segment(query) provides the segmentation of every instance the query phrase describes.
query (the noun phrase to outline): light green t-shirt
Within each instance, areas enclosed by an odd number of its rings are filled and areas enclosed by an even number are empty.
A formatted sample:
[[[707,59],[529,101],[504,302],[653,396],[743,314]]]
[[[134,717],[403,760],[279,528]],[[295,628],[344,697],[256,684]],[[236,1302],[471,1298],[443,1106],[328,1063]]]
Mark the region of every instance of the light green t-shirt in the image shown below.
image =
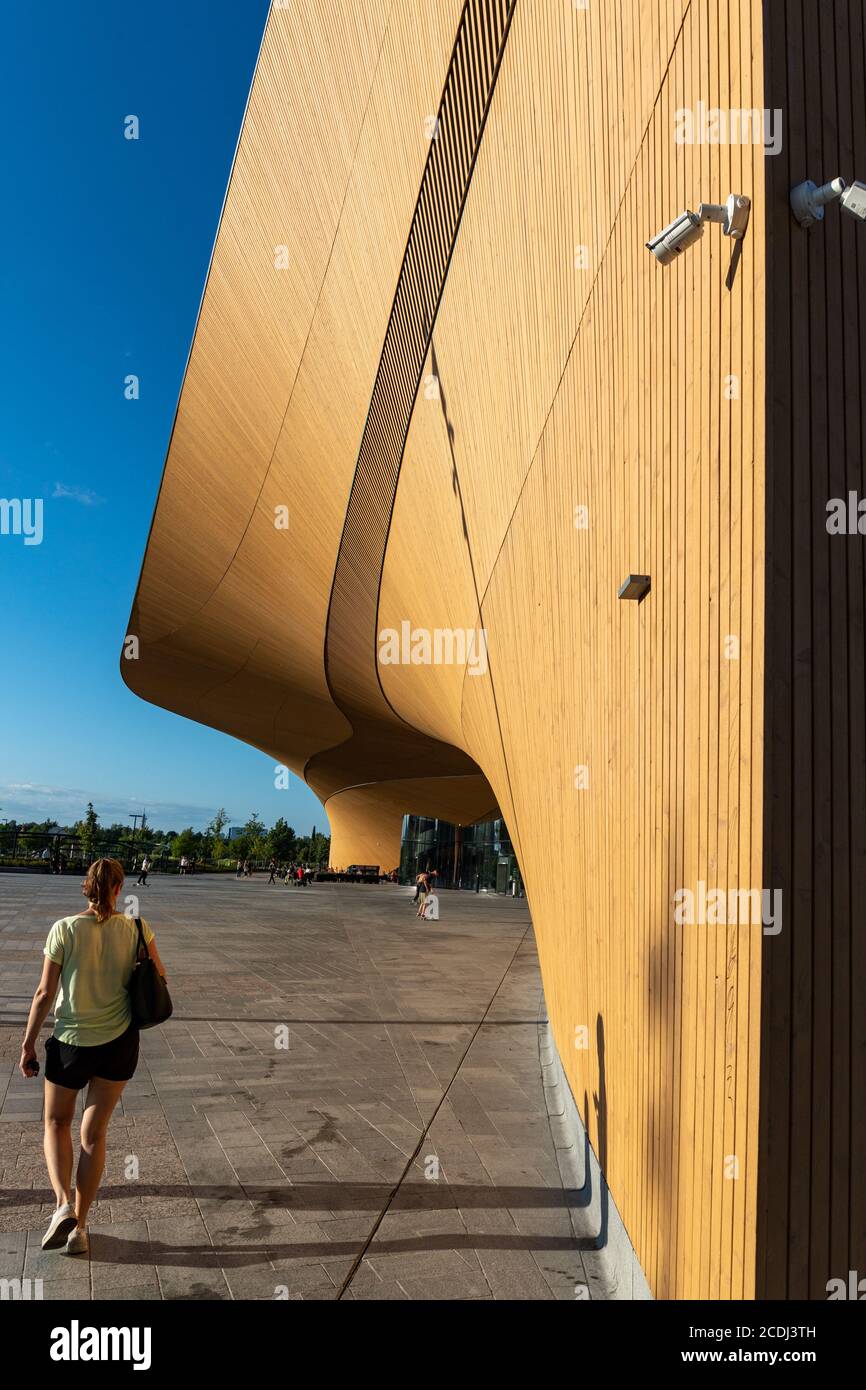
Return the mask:
[[[122,1034],[131,1022],[128,986],[135,959],[138,938],[135,919],[116,913],[101,923],[92,915],[77,915],[56,920],[48,935],[43,954],[61,966],[61,980],[54,1011],[54,1036],[62,1042],[80,1046],[97,1046],[111,1041]],[[142,919],[143,938],[148,945],[155,935]]]

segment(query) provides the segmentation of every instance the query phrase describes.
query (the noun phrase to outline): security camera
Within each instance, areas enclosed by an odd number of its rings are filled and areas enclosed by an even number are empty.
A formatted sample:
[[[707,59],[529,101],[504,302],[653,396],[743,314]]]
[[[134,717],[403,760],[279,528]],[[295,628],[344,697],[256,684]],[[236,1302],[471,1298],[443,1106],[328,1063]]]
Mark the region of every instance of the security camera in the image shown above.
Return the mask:
[[[844,210],[861,221],[866,221],[866,184],[855,181],[845,189],[840,198],[840,204]]]
[[[676,218],[655,237],[645,244],[661,265],[667,265],[703,235],[703,222],[697,214],[687,210]]]
[[[824,218],[824,205],[840,197],[846,187],[845,179],[836,178],[820,186],[808,179],[794,187],[790,194],[790,202],[794,215],[802,227],[807,228]]]
[[[726,236],[736,239],[743,239],[748,226],[751,204],[748,196],[731,194],[724,205],[700,203],[698,213],[702,220],[720,223]]]
[[[818,187],[810,180],[806,180],[791,189],[790,202],[795,217],[802,227],[807,228],[824,219],[824,209],[826,205],[838,199],[843,210],[862,222],[866,220],[866,185],[857,181],[848,186],[843,178],[837,177]]]
[[[720,223],[725,235],[740,240],[745,234],[748,224],[751,204],[748,196],[731,194],[725,204],[700,203],[697,214],[687,210],[646,244],[661,265],[668,265],[680,254],[702,236],[706,222]]]

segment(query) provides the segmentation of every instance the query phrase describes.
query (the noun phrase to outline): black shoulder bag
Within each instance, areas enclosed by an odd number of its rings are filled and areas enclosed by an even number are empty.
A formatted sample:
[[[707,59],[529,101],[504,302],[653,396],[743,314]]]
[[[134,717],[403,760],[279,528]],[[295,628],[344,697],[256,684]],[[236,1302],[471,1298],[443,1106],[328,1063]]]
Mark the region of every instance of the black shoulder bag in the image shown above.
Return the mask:
[[[141,919],[135,918],[138,935],[135,962],[128,987],[133,1023],[140,1029],[148,1029],[164,1022],[172,1015],[173,1007],[167,986],[150,954],[143,937]]]

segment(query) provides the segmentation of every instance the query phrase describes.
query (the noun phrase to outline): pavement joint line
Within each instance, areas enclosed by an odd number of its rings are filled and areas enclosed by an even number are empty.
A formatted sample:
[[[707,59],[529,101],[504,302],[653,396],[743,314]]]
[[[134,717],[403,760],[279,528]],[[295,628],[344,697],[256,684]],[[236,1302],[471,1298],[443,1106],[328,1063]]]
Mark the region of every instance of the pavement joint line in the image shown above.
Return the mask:
[[[458,1075],[475,1040],[484,1024],[485,1019],[516,959],[522,945],[532,929],[531,923],[524,932],[491,997],[484,1015],[477,1025],[452,1075],[420,1137],[416,1146],[361,1250],[352,1265],[339,1290],[336,1301],[342,1300],[366,1255],[383,1221],[414,1163],[428,1134]],[[490,1287],[485,1273],[485,1283]]]

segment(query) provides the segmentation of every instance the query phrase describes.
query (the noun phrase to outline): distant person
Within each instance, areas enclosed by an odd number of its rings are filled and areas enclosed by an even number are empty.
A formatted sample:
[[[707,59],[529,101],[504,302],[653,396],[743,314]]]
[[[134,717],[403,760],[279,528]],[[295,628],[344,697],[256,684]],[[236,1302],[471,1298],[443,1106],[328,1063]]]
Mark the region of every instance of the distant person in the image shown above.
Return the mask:
[[[47,937],[41,979],[32,1001],[18,1068],[26,1079],[38,1074],[36,1046],[43,1023],[54,1003],[54,1031],[45,1044],[44,1111],[45,1115],[44,1154],[57,1205],[41,1243],[43,1250],[64,1247],[69,1255],[88,1251],[87,1218],[103,1173],[107,1129],[117,1102],[136,1069],[139,1052],[139,1031],[132,1021],[128,988],[138,949],[136,922],[115,909],[124,881],[124,867],[116,860],[101,858],[89,866],[82,890],[89,903],[87,911],[56,920]],[[79,1092],[85,1088],[78,1166],[73,1190],[73,1149],[71,1128]],[[150,956],[164,978],[165,973],[151,928],[142,920],[142,932]]]
[[[272,858],[269,863],[269,869],[270,875],[269,880],[269,884],[276,884],[277,865],[276,861]]]
[[[148,856],[145,854],[142,860],[139,875],[136,886],[147,886],[147,876],[151,866],[151,862]]]
[[[424,917],[424,911],[427,897],[430,887],[429,879],[427,873],[421,873],[418,878],[418,893],[416,898],[418,905],[416,916],[420,918]]]
[[[243,866],[242,861],[238,858],[236,869],[236,879],[241,879],[243,871]]]
[[[188,871],[188,860],[186,856],[182,856],[180,862],[180,867],[179,869],[180,875],[186,875]]]

